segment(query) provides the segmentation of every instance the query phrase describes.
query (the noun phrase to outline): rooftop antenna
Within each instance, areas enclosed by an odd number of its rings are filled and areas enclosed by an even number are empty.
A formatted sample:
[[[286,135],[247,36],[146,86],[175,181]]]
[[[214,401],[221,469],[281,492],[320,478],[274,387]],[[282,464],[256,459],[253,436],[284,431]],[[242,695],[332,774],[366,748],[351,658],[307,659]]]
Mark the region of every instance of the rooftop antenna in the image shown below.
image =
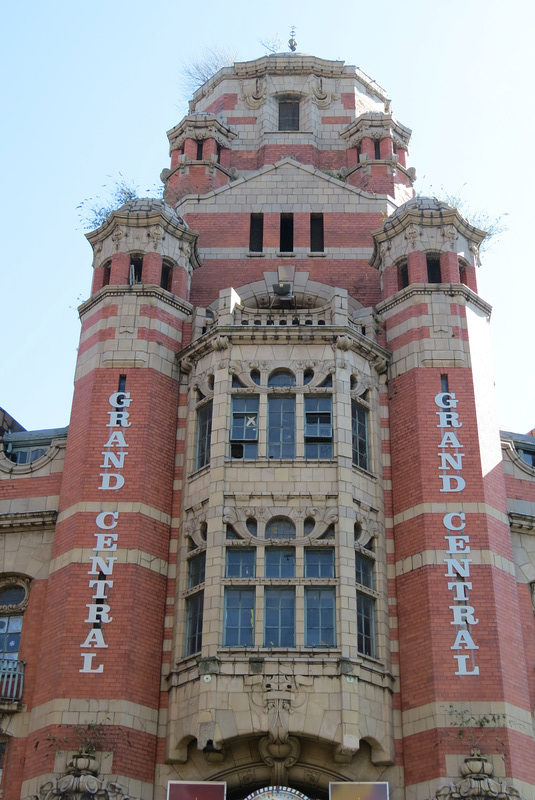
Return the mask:
[[[295,39],[295,34],[296,30],[294,25],[293,27],[292,25],[290,33],[290,38],[288,42],[288,45],[291,52],[295,52],[297,47],[297,43]]]

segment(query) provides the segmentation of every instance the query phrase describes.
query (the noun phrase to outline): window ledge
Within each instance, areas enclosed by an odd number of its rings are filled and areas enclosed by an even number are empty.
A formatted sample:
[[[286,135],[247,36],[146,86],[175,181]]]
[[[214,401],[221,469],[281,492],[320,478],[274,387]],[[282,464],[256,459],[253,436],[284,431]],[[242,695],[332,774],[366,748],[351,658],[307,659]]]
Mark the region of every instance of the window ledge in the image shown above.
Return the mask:
[[[250,251],[246,253],[246,257],[251,258],[262,258],[266,256],[266,253],[261,251]]]
[[[377,480],[377,476],[373,473],[353,463],[352,464],[352,468],[356,471],[371,479],[375,481]]]
[[[278,251],[276,254],[277,257],[286,258],[295,258],[295,252]]]
[[[188,480],[192,480],[195,479],[201,475],[207,473],[209,473],[210,469],[210,464],[203,465],[205,466],[200,467],[193,471],[188,475]]]
[[[324,251],[312,251],[308,253],[307,252],[307,257],[312,258],[325,258],[328,254]]]
[[[274,130],[270,131],[264,131],[264,134],[269,136],[273,135],[277,135],[284,134],[282,135],[294,134],[298,136],[308,135],[312,135],[314,131],[310,130]]]

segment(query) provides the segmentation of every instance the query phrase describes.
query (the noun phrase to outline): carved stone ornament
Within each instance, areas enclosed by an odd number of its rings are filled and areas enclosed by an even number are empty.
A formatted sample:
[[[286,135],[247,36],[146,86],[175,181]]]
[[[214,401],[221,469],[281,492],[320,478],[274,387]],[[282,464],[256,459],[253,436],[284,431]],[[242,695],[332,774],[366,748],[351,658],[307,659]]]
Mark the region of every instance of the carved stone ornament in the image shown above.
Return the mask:
[[[120,226],[117,226],[114,230],[111,237],[113,241],[117,244],[120,242],[124,235],[124,232]]]
[[[356,396],[361,397],[364,392],[370,389],[371,385],[371,377],[360,371],[352,372],[351,379],[351,394]]]
[[[249,108],[254,109],[260,108],[266,102],[266,81],[264,77],[256,78],[252,88],[246,88],[242,85],[240,93],[240,99],[244,101]]]
[[[183,372],[187,374],[191,372],[193,368],[194,364],[194,362],[189,357],[185,356],[180,361],[180,367],[182,371]]]
[[[333,92],[328,90],[324,85],[324,79],[321,77],[317,77],[315,82],[312,86],[312,102],[319,108],[326,108],[330,106],[334,100],[338,100],[338,96]],[[336,83],[334,88],[337,88]]]
[[[435,794],[434,800],[459,800],[470,797],[486,798],[496,800],[518,800],[522,797],[518,790],[502,781],[494,779],[492,763],[473,747],[471,756],[465,759],[460,768],[460,773],[463,779],[458,783],[441,786]]]
[[[419,236],[419,230],[415,224],[411,223],[407,228],[405,232],[405,239],[410,242],[410,244],[414,247],[417,240]]]
[[[474,242],[470,241],[472,242],[469,242],[469,250],[474,256],[476,261],[476,265],[481,266],[480,254],[479,245]]]
[[[351,350],[351,339],[344,335],[338,335],[336,341],[336,348],[343,351]]]
[[[21,613],[26,610],[28,603],[30,583],[30,579],[25,577],[11,576],[5,576],[0,579],[0,592],[11,589],[21,589],[24,591],[24,595],[20,601],[20,602],[13,604],[0,605],[0,613],[3,614],[17,612]]]
[[[136,800],[120,784],[106,780],[102,780],[97,777],[99,768],[98,762],[92,755],[84,754],[75,754],[69,763],[66,774],[58,778],[48,781],[41,785],[38,795],[34,795],[31,800],[86,800]]]
[[[152,241],[156,242],[163,238],[163,232],[162,228],[158,225],[148,228],[148,236]]]
[[[440,228],[441,234],[445,241],[449,243],[452,249],[454,248],[456,240],[458,239],[458,233],[453,224]]]
[[[387,255],[391,249],[391,242],[384,242],[380,245],[379,250],[380,264],[384,266],[386,259]]]
[[[271,769],[271,783],[279,786],[287,781],[287,770],[297,762],[300,751],[299,738],[290,735],[290,716],[296,708],[301,707],[305,702],[308,696],[300,690],[306,684],[311,685],[313,679],[302,676],[297,677],[292,675],[283,674],[263,675],[261,684],[251,696],[254,704],[263,708],[268,720],[268,734],[259,740],[259,752],[262,759]]]
[[[222,351],[228,349],[229,344],[229,340],[227,336],[222,335],[218,335],[212,342],[212,346],[213,350]]]

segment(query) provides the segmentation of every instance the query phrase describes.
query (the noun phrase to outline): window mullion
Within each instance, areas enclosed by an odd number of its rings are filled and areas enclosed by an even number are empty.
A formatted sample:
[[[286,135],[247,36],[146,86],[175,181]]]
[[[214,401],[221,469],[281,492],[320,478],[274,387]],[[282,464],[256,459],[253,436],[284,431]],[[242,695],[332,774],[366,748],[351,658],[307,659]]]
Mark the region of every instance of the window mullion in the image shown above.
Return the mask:
[[[295,646],[302,648],[305,644],[305,626],[306,622],[305,617],[304,586],[302,585],[295,585],[295,614],[296,620],[295,625],[296,629],[295,638]],[[302,572],[297,574],[303,574]]]
[[[304,458],[304,395],[300,393],[296,395],[296,458]]]
[[[267,394],[260,394],[259,399],[259,420],[258,443],[258,456],[265,458],[267,455],[267,411],[268,403]]]

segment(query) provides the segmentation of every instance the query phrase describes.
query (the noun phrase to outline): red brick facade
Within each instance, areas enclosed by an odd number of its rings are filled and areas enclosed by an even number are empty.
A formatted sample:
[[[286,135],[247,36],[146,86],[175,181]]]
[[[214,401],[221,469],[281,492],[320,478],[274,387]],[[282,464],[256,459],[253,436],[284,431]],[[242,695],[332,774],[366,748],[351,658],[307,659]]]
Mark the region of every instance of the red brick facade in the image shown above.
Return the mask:
[[[168,781],[225,781],[232,800],[241,800],[262,787],[283,784],[319,800],[328,798],[329,782],[388,781],[392,800],[428,800],[447,782],[461,795],[534,798],[535,764],[531,717],[535,701],[533,587],[535,583],[535,438],[500,435],[495,424],[486,328],[491,309],[476,293],[477,252],[484,234],[439,200],[411,197],[414,172],[405,165],[410,131],[394,119],[385,92],[354,66],[294,54],[262,58],[219,73],[194,95],[190,114],[169,132],[171,168],[164,171],[165,200],[132,200],[87,236],[95,254],[92,296],[80,307],[82,327],[69,431],[23,432],[6,413],[0,467],[0,520],[5,541],[0,572],[0,623],[10,632],[22,620],[19,648],[2,639],[2,799],[68,797],[98,784],[101,798],[115,798],[110,783],[120,784],[125,797],[164,800]],[[77,768],[72,758],[91,735],[96,766]],[[25,668],[22,694],[6,687],[18,664]],[[472,744],[486,754],[488,766],[466,766]],[[277,547],[292,566],[283,574],[270,564]],[[277,627],[270,622],[274,597],[281,604]],[[294,121],[286,124],[282,104],[293,105]]]

